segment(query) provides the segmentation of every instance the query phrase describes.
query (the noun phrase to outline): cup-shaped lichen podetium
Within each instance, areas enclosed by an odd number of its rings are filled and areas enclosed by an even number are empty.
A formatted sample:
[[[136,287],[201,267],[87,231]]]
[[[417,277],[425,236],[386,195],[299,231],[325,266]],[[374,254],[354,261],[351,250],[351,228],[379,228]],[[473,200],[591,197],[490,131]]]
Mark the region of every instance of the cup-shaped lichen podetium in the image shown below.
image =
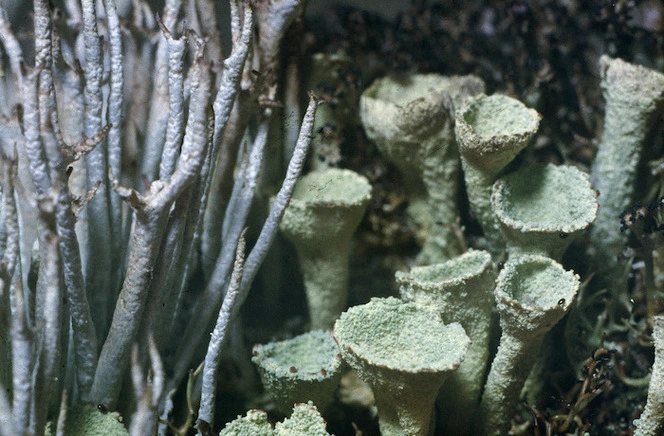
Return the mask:
[[[541,254],[559,261],[571,242],[594,221],[598,207],[597,195],[589,181],[589,176],[572,166],[557,166],[551,164],[528,166],[501,178],[494,184],[491,201],[493,210],[500,224],[510,257],[526,254]]]
[[[289,340],[254,346],[252,361],[257,365],[264,387],[271,395],[280,412],[287,414],[295,403],[305,403],[312,400],[323,412],[332,403],[342,375],[343,363],[339,349],[332,336],[328,331],[311,331]]]
[[[508,260],[498,276],[495,293],[502,331],[499,348],[491,366],[480,405],[480,428],[477,434],[492,435],[502,435],[507,433],[511,419],[519,400],[519,395],[536,359],[545,334],[563,317],[570,306],[580,286],[579,277],[570,271],[565,271],[561,265],[549,258],[537,255],[527,255]]]
[[[475,76],[445,77],[435,74],[426,74],[396,78],[388,77],[377,80],[363,93],[360,102],[360,114],[367,136],[374,141],[379,149],[399,170],[402,175],[409,202],[408,212],[417,227],[416,235],[423,248],[418,261],[425,264],[435,263],[451,258],[460,253],[460,247],[452,228],[458,213],[457,207],[459,158],[454,132],[454,113],[468,97],[483,92],[485,84]]]
[[[600,270],[602,279],[614,294],[626,291],[627,280],[623,273],[628,270],[617,262],[618,255],[624,250],[628,235],[620,232],[620,226],[615,224],[617,217],[632,203],[640,158],[644,147],[651,142],[648,135],[658,123],[658,119],[664,106],[664,74],[645,67],[602,56],[600,60],[601,85],[606,104],[603,132],[591,173],[593,184],[600,192],[599,202],[601,206],[598,212],[596,221],[590,235],[590,251],[596,267]]]
[[[494,298],[493,291],[497,274],[493,265],[490,254],[484,251],[470,251],[460,256],[440,264],[414,268],[409,272],[396,272],[396,278],[402,299],[427,307],[439,313],[445,323],[459,322],[465,330],[471,340],[465,359],[457,371],[450,376],[439,396],[440,409],[442,410],[445,432],[451,434],[469,434],[472,429],[472,421],[477,410],[489,355],[489,346],[491,323],[491,314]]]
[[[366,178],[351,171],[331,168],[323,171],[310,173],[299,180],[294,189],[293,195],[280,224],[280,230],[295,246],[303,276],[311,323],[311,330],[331,328],[334,322],[345,308],[347,296],[349,251],[352,236],[364,213],[371,196],[371,186]]]
[[[491,209],[491,197],[492,185],[504,169],[528,143],[538,129],[541,116],[534,110],[528,108],[519,101],[507,96],[498,94],[489,96],[483,95],[471,98],[463,108],[457,112],[455,130],[460,152],[466,187],[471,207],[482,227],[492,253],[496,254],[502,250],[503,246],[498,224]]]
[[[439,315],[435,312],[413,303],[405,303],[392,297],[384,299],[375,298],[366,304],[352,307],[337,320],[334,329],[334,337],[341,348],[344,359],[373,390],[378,411],[380,429],[383,436],[410,435],[427,435],[432,409],[438,392],[445,379],[457,368],[464,359],[470,340],[459,323],[444,324]]]

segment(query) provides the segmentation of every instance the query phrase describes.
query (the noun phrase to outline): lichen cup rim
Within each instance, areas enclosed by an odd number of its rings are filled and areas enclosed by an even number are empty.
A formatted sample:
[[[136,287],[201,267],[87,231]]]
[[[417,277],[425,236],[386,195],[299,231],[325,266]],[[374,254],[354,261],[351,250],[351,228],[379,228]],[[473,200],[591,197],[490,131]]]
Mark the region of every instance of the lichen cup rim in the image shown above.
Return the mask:
[[[388,76],[376,79],[362,94],[360,100],[360,115],[366,130],[368,125],[372,127],[373,131],[380,136],[393,138],[401,145],[412,144],[416,151],[422,138],[439,129],[444,118],[444,113],[448,112],[455,102],[455,98],[450,98],[446,95],[448,90],[457,85],[461,87],[469,87],[476,86],[483,91],[484,87],[480,79],[473,76],[445,76],[435,73],[413,74],[404,77]]]
[[[585,229],[594,222],[598,208],[597,195],[590,182],[589,175],[572,166],[547,164],[548,165],[535,165],[509,174],[496,181],[493,187],[491,201],[493,210],[499,222],[509,228],[525,232],[561,234],[577,233]],[[569,203],[569,201],[560,202],[551,199],[556,195],[573,196],[578,206],[576,211],[563,210],[557,205]],[[538,220],[526,221],[527,214],[523,211],[538,214]],[[533,188],[538,183],[544,193]],[[520,195],[529,197],[520,202]],[[558,216],[566,212],[567,216]],[[514,212],[520,212],[517,217]],[[574,182],[576,186],[569,186]]]
[[[371,198],[372,187],[368,180],[363,176],[351,170],[334,168],[329,168],[324,170],[311,172],[301,178],[296,184],[288,208],[292,211],[296,208],[307,208],[316,207],[321,208],[352,207],[365,205]],[[338,191],[344,194],[337,196]],[[343,188],[338,185],[344,183]]]
[[[349,308],[335,323],[333,335],[339,347],[371,367],[404,374],[442,373],[455,370],[464,359],[470,340],[461,325],[457,322],[444,324],[439,314],[413,303],[406,303],[394,297],[372,298],[369,303]],[[409,349],[405,344],[396,344],[394,339],[398,341],[406,338],[403,329],[394,337],[394,325],[389,325],[392,316],[400,315],[404,321],[414,321],[413,315],[418,317],[416,321],[422,321],[426,324],[410,331],[416,338],[426,335],[427,328],[440,329],[438,334],[429,333],[428,337],[436,342],[424,350],[411,351],[410,358],[403,353]],[[348,329],[359,324],[361,333],[367,333],[366,324],[374,321],[388,323],[371,329],[372,340],[370,341],[355,337]],[[376,335],[382,339],[391,338],[391,345],[402,351],[396,355],[392,352],[382,357],[380,351],[385,349],[383,341],[376,341]],[[421,347],[424,341],[414,340],[408,345]]]
[[[537,132],[542,116],[534,109],[528,107],[520,101],[508,96],[500,94],[481,94],[468,99],[465,105],[456,112],[456,118],[455,131],[460,152],[463,160],[480,170],[487,177],[494,178],[521,150],[527,146],[530,140]],[[478,116],[482,121],[478,125]]]
[[[537,255],[523,255],[507,261],[496,281],[495,296],[499,306],[504,305],[515,310],[519,315],[543,315],[547,311],[566,312],[572,303],[580,286],[579,277],[572,271],[567,271],[556,261],[545,256]],[[545,289],[556,292],[555,298],[545,298],[553,295],[545,294],[539,295],[529,301],[519,300],[531,290],[538,290],[541,286],[539,279],[535,281],[531,274],[528,280],[522,277],[523,269],[534,265],[555,269],[556,276],[570,282],[567,287],[558,286],[554,288],[550,286]],[[519,295],[507,292],[510,290],[517,290]],[[516,278],[520,279],[512,283],[508,282]],[[526,291],[523,286],[518,284],[526,284]],[[562,296],[561,292],[566,292]]]
[[[303,370],[301,366],[295,366],[303,363],[300,361],[295,361],[288,363],[279,362],[272,356],[268,355],[271,351],[277,353],[283,351],[291,350],[287,357],[296,355],[291,349],[293,345],[301,347],[305,347],[308,341],[330,341],[330,345],[338,346],[329,331],[315,330],[301,334],[291,339],[263,344],[258,344],[253,347],[253,354],[252,361],[263,369],[269,371],[277,377],[288,378],[300,381],[321,381],[332,378],[342,369],[344,364],[339,348],[334,348],[334,354],[330,353],[329,359],[326,366],[317,365],[316,371],[309,371]]]
[[[409,91],[417,90],[416,86],[427,87],[433,89],[437,86],[449,83],[449,77],[434,73],[426,74],[414,74],[402,77],[387,76],[376,79],[363,93],[365,97],[401,108],[424,96],[420,93],[415,94]],[[387,90],[393,91],[392,85],[402,85],[401,92],[383,92]]]
[[[461,255],[444,262],[430,265],[413,267],[410,272],[396,271],[395,276],[397,283],[404,283],[416,280],[427,285],[435,284],[444,286],[449,285],[455,285],[469,280],[477,276],[491,267],[492,261],[490,253],[482,250],[475,250],[471,249]],[[463,268],[455,275],[441,273],[452,272],[457,266],[468,266],[473,266],[472,270]],[[439,278],[442,274],[446,277]],[[469,259],[474,263],[469,263]]]
[[[500,94],[493,94],[491,95],[481,94],[474,97],[469,98],[466,105],[459,110],[457,120],[466,124],[476,136],[484,140],[490,140],[502,138],[510,138],[515,135],[525,135],[537,130],[539,126],[540,117],[535,110],[528,107],[520,101],[506,95]],[[487,109],[491,109],[491,105],[495,105],[496,103],[500,104],[498,113],[503,113],[511,110],[521,112],[515,116],[510,116],[510,123],[504,124],[500,124],[500,128],[496,128],[496,111],[490,114],[485,113]],[[514,127],[513,129],[507,130],[508,127]],[[537,117],[530,116],[536,113]],[[495,128],[492,130],[487,130],[487,128]],[[519,120],[519,124],[514,122]],[[475,118],[471,118],[474,114]]]

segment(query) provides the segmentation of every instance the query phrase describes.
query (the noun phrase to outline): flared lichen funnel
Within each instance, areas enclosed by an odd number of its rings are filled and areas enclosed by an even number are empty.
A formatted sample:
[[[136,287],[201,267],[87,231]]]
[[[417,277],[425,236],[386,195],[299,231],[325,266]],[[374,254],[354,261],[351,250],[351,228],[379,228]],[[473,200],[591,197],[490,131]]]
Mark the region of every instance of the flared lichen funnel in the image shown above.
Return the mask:
[[[312,330],[331,328],[334,322],[345,308],[347,296],[349,250],[352,236],[364,213],[371,196],[371,186],[366,178],[352,171],[331,168],[304,176],[295,186],[292,198],[280,224],[280,230],[295,246],[303,275],[308,304]]]
[[[529,142],[539,128],[540,116],[535,110],[528,108],[519,101],[507,96],[494,94],[490,96],[482,95],[469,99],[465,106],[457,112],[455,130],[460,152],[467,192],[472,210],[479,221],[489,244],[489,249],[494,255],[500,252],[503,246],[498,224],[491,209],[491,196],[492,186],[503,170]]]
[[[458,213],[457,203],[459,158],[454,135],[454,113],[468,97],[483,92],[484,84],[480,79],[473,76],[457,77],[445,77],[435,74],[427,74],[396,78],[389,77],[377,80],[363,93],[360,102],[360,114],[367,136],[375,142],[379,149],[401,172],[409,200],[408,212],[417,226],[417,239],[424,246],[418,261],[425,264],[439,262],[453,257],[462,251],[452,229]]]
[[[537,255],[528,255],[508,260],[498,276],[495,293],[502,331],[499,348],[491,366],[480,405],[480,419],[477,434],[488,435],[503,435],[507,433],[520,393],[538,355],[540,346],[545,335],[565,314],[574,299],[580,285],[579,277],[570,271],[565,271],[561,265],[549,258]]]
[[[269,343],[265,345],[254,346],[252,362],[257,365],[265,389],[270,393],[278,408],[282,413],[287,414],[295,403],[305,403],[312,400],[323,412],[332,402],[342,376],[343,363],[339,349],[331,334],[326,331],[312,331],[289,340]]]
[[[635,420],[634,424],[636,428],[634,434],[636,436],[656,436],[664,434],[664,316],[654,316],[653,319],[654,326],[653,331],[653,336],[655,348],[655,358],[652,370],[648,391],[647,403],[644,410],[639,419]]]
[[[571,242],[595,220],[598,206],[596,193],[589,181],[589,176],[572,166],[556,166],[549,164],[528,166],[501,178],[494,184],[491,201],[494,213],[500,223],[501,231],[507,243],[507,247],[510,257],[526,254],[540,254],[559,260]]]
[[[465,330],[471,341],[465,359],[457,371],[450,376],[438,398],[443,417],[445,433],[461,435],[470,434],[474,416],[478,407],[489,355],[489,346],[491,323],[491,314],[494,298],[493,291],[497,274],[493,265],[490,254],[484,251],[470,251],[460,256],[440,264],[414,268],[409,272],[396,272],[396,279],[402,299],[427,307],[439,313],[444,323],[459,322]]]
[[[352,307],[337,320],[334,329],[334,336],[342,351],[344,359],[373,390],[378,411],[380,429],[383,436],[409,435],[427,435],[433,406],[440,387],[448,376],[455,370],[464,359],[470,340],[459,323],[445,324],[437,313],[412,303],[404,303],[395,298],[374,298],[368,304]]]
[[[617,262],[618,255],[624,250],[628,235],[621,233],[617,218],[633,200],[636,177],[642,151],[661,111],[664,101],[664,75],[645,67],[602,56],[600,60],[601,85],[606,104],[603,132],[591,173],[593,183],[600,193],[599,201],[600,205],[596,220],[590,235],[590,253],[596,267],[601,271],[607,285],[614,294],[626,289],[627,283],[623,271],[628,271]]]

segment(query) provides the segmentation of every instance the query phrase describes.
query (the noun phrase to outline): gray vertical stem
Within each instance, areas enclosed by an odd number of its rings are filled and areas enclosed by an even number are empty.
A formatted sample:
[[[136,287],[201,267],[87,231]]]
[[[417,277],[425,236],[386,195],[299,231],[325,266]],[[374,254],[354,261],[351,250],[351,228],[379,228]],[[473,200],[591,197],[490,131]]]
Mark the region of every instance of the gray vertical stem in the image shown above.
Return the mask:
[[[96,308],[95,319],[95,327],[98,335],[102,334],[107,324],[107,307],[110,301],[112,278],[112,231],[110,219],[108,172],[108,153],[107,142],[105,139],[86,156],[87,188],[91,189],[98,181],[102,181],[95,195],[87,205],[88,228],[89,240],[85,275],[87,293],[92,307]],[[84,48],[85,56],[84,75],[85,79],[84,96],[85,100],[84,133],[87,137],[93,137],[101,131],[103,98],[101,84],[103,73],[103,61],[100,38],[97,27],[96,0],[82,0]]]
[[[124,127],[123,97],[124,91],[124,60],[121,29],[115,0],[104,0],[104,4],[108,25],[110,60],[110,93],[108,99],[108,122],[111,126],[107,136],[108,146],[108,168],[117,178],[121,173],[121,138]],[[122,206],[120,197],[113,191],[109,189],[109,214],[112,246],[111,269],[111,280],[108,285],[113,286],[102,296],[106,301],[101,308],[104,312],[105,323],[100,321],[101,331],[105,333],[108,327],[108,314],[111,308],[110,300],[115,297],[121,278],[120,267],[122,263],[124,250],[122,234]]]

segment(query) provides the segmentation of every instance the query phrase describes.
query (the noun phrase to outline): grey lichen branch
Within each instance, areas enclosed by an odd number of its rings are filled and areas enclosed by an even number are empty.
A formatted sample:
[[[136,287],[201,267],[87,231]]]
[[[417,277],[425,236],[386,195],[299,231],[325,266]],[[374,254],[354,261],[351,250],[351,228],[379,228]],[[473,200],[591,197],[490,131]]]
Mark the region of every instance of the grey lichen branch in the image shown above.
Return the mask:
[[[96,134],[91,137],[83,136],[82,140],[77,143],[71,145],[65,144],[61,147],[65,165],[68,165],[90,152],[101,142],[106,138],[112,128],[112,124],[107,124]]]
[[[62,156],[58,151],[55,136],[50,130],[51,124],[42,124],[40,118],[40,100],[45,97],[39,87],[40,71],[42,67],[30,68],[24,65],[21,69],[22,83],[22,124],[25,150],[29,161],[31,177],[38,196],[47,197],[52,187],[57,182],[59,189],[59,196],[55,213],[61,253],[64,280],[74,332],[73,337],[76,356],[76,373],[81,398],[86,398],[91,385],[96,364],[97,352],[97,341],[86,296],[79,247],[74,228],[75,220],[71,207],[71,198],[66,184]]]
[[[232,51],[230,55],[224,62],[224,68],[220,85],[213,106],[215,118],[213,141],[213,150],[215,154],[219,147],[230,116],[231,111],[240,86],[240,78],[250,49],[253,30],[253,13],[247,2],[245,3],[244,12],[241,26],[237,25],[232,26],[234,30],[233,37],[234,42]],[[231,0],[231,17],[232,23],[240,23],[240,9],[238,0]],[[235,33],[235,29],[241,29],[241,32]]]
[[[135,340],[152,278],[152,273],[161,245],[170,206],[194,180],[200,170],[207,153],[208,138],[207,131],[208,123],[207,112],[210,95],[210,74],[203,62],[204,41],[197,39],[189,116],[181,151],[176,169],[171,178],[165,182],[160,180],[153,182],[144,197],[132,190],[123,189],[118,192],[128,200],[135,213],[135,222],[129,246],[128,267],[120,295],[117,302],[110,330],[100,355],[100,364],[96,371],[92,394],[95,401],[110,406],[114,405],[120,392],[122,376],[128,361],[131,344]]]
[[[237,301],[233,309],[233,316],[235,316],[247,297],[252,282],[276,235],[279,223],[292,194],[295,185],[303,169],[313,132],[314,115],[319,102],[311,92],[310,99],[302,124],[299,137],[285,177],[280,190],[272,204],[270,211],[256,242],[245,262],[244,273]],[[220,275],[217,280],[211,279],[199,301],[206,302],[197,309],[197,315],[189,325],[179,348],[176,353],[175,366],[171,389],[183,377],[189,366],[196,348],[200,340],[200,331],[207,329],[213,315],[220,305],[221,289],[230,278],[225,278]],[[223,266],[218,262],[215,271]],[[211,296],[218,296],[213,300]]]
[[[96,334],[101,336],[106,330],[108,324],[106,307],[109,303],[108,296],[116,291],[111,289],[111,274],[113,267],[113,244],[110,208],[110,188],[108,178],[108,146],[105,141],[86,155],[86,186],[88,190],[99,180],[103,180],[96,193],[87,206],[87,214],[88,232],[95,238],[89,238],[86,256],[85,284],[91,307],[95,308],[95,322]],[[93,137],[102,129],[104,100],[102,87],[103,69],[103,57],[101,39],[97,25],[98,19],[95,0],[82,0],[84,55],[84,134],[88,137]]]
[[[150,103],[145,142],[142,148],[142,158],[141,173],[147,176],[149,180],[153,180],[157,174],[163,150],[171,109],[169,101],[170,86],[163,86],[170,83],[169,76],[169,46],[168,39],[161,38],[158,42],[154,63],[151,67],[155,72]],[[178,15],[182,6],[181,0],[170,0],[165,3],[163,17],[156,17],[159,27],[171,30],[175,28]]]
[[[55,225],[54,204],[50,204],[50,210],[44,210],[42,205],[42,215],[51,215],[45,218],[51,221],[51,227],[41,240],[47,244],[43,251],[41,277],[39,283],[43,284],[43,289],[39,289],[37,298],[43,301],[41,314],[42,320],[37,321],[44,326],[38,332],[37,336],[38,346],[41,350],[38,359],[37,373],[35,377],[34,396],[35,401],[32,405],[30,428],[32,434],[39,434],[46,423],[49,403],[56,389],[57,383],[57,375],[60,367],[61,353],[60,341],[62,322],[62,307],[61,264]]]
[[[247,295],[251,284],[276,235],[280,221],[291,197],[295,186],[300,177],[312,139],[315,112],[320,102],[312,92],[310,92],[308,105],[302,122],[299,136],[282,185],[273,202],[268,216],[264,224],[258,239],[246,261],[245,272],[240,293],[240,301],[243,302]]]
[[[138,408],[132,418],[129,434],[135,436],[151,435],[155,434],[158,420],[158,412],[157,408],[163,391],[164,381],[164,371],[162,361],[153,336],[149,334],[148,339],[149,353],[151,365],[151,370],[146,378],[144,377],[138,354],[139,347],[136,343],[132,349],[131,364],[132,380],[135,392],[138,399]]]
[[[157,14],[157,22],[167,42],[168,54],[169,58],[168,63],[168,75],[169,111],[165,137],[159,170],[159,179],[167,179],[171,175],[175,168],[178,150],[184,133],[184,110],[183,106],[184,98],[184,77],[183,73],[184,61],[184,56],[187,44],[187,37],[186,33],[179,38],[175,38],[171,31],[170,31]]]
[[[214,425],[214,417],[218,376],[218,369],[221,358],[221,351],[228,337],[232,316],[239,292],[244,270],[246,238],[246,227],[242,232],[238,241],[233,269],[229,285],[213,331],[211,336],[206,355],[202,379],[202,386],[201,403],[199,411],[199,419],[207,422],[210,426]]]
[[[58,415],[56,429],[56,436],[65,436],[65,430],[67,418],[68,406],[68,395],[66,389],[62,391],[60,405],[60,409]]]

